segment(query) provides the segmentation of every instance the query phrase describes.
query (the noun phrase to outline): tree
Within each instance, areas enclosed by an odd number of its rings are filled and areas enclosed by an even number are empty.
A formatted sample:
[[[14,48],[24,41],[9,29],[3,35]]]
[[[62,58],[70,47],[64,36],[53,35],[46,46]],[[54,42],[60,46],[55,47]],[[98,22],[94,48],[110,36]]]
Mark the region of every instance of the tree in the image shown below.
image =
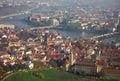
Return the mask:
[[[81,41],[77,41],[76,44],[80,49],[82,49],[86,47],[85,43]]]
[[[0,67],[0,76],[2,76],[5,72],[5,71],[1,65]]]

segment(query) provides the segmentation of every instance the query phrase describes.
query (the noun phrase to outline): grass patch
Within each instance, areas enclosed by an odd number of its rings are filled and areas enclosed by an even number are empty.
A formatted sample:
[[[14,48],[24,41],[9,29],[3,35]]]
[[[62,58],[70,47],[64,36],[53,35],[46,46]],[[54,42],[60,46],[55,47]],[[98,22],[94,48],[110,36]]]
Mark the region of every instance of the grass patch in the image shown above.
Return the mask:
[[[3,81],[120,81],[120,80],[116,79],[102,77],[97,78],[99,77],[92,77],[88,76],[80,77],[82,76],[77,76],[74,74],[73,74],[66,72],[58,70],[49,69],[47,70],[41,70],[35,71],[21,72],[14,74],[13,75],[9,77],[5,80]]]
[[[64,72],[57,70],[39,70],[37,71],[33,71],[25,72],[21,72],[14,74],[6,79],[5,81],[73,81],[70,79],[75,79],[79,78],[75,75],[65,72]]]

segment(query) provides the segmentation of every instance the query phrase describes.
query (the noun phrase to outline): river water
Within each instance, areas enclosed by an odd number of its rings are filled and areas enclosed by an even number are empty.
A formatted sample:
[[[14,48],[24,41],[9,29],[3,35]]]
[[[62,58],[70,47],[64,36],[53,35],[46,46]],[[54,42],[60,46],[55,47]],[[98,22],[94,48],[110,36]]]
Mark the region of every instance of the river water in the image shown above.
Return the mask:
[[[82,39],[92,37],[97,35],[101,35],[100,34],[96,34],[91,32],[83,31],[75,30],[71,31],[73,30],[58,29],[50,29],[50,31],[54,31],[54,30],[59,32],[59,33],[65,37],[71,37],[77,39],[79,39],[84,38]],[[3,19],[1,21],[9,23],[12,23],[19,27],[25,28],[25,29],[33,27],[32,25],[27,23],[24,19],[28,19],[26,18],[31,14],[24,14],[16,16]],[[116,36],[103,39],[101,40],[111,43],[112,41],[116,41],[120,42],[120,36],[118,35],[116,35]]]

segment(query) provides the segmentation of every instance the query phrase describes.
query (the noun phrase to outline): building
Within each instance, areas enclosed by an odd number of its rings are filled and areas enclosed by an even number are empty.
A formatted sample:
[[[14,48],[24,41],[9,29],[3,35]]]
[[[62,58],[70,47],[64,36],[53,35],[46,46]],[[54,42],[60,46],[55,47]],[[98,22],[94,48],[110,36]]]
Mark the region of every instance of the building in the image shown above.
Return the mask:
[[[120,79],[120,70],[112,69],[104,69],[102,70],[104,77],[111,78]]]
[[[83,75],[97,75],[97,68],[95,64],[95,63],[88,61],[83,61],[85,62],[81,61],[83,62],[77,62],[77,64],[71,68],[74,72],[78,72]]]
[[[10,23],[0,23],[0,29],[14,29],[15,27],[15,25]]]
[[[0,64],[5,66],[8,65],[14,65],[15,63],[15,61],[11,59],[13,58],[9,56],[11,55],[5,52],[1,51],[0,52]]]
[[[51,18],[49,16],[45,15],[46,16],[41,16],[41,20],[49,20]]]
[[[27,60],[26,65],[29,69],[33,69],[34,65],[31,61],[28,61]]]
[[[0,7],[3,7],[3,3],[1,1],[0,3]]]
[[[0,51],[0,58],[10,58],[10,54],[6,53],[7,52]]]
[[[39,22],[43,21],[44,20],[49,20],[50,17],[46,15],[45,16],[37,15],[32,15],[34,16],[30,16],[29,19],[30,21]]]
[[[41,16],[37,15],[33,16],[31,16],[29,17],[29,21],[38,22],[42,21],[41,20]]]
[[[59,21],[56,19],[52,19],[52,23],[50,23],[54,26],[58,26],[59,25]]]
[[[119,11],[116,10],[115,12],[114,10],[112,14],[113,18],[118,18],[119,16]]]

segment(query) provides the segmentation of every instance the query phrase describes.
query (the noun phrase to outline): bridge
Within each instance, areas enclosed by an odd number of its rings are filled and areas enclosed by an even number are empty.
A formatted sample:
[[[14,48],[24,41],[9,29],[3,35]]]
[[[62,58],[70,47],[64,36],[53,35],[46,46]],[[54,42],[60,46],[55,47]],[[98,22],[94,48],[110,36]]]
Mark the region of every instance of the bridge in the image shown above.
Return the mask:
[[[114,35],[120,34],[120,32],[111,32],[113,33],[102,34],[104,35],[94,36],[87,39],[97,39],[105,37],[108,37]]]
[[[30,30],[42,29],[48,29],[57,27],[52,25],[50,26],[36,27],[30,28]]]
[[[27,10],[22,11],[18,13],[14,13],[9,15],[1,16],[0,15],[0,19],[2,19],[10,17],[18,16],[19,15],[31,13],[31,11],[36,9],[40,7],[38,6],[36,6],[32,8]]]
[[[4,16],[1,16],[0,19],[2,19],[15,16],[25,14],[25,12],[20,12],[22,13],[17,13]]]

